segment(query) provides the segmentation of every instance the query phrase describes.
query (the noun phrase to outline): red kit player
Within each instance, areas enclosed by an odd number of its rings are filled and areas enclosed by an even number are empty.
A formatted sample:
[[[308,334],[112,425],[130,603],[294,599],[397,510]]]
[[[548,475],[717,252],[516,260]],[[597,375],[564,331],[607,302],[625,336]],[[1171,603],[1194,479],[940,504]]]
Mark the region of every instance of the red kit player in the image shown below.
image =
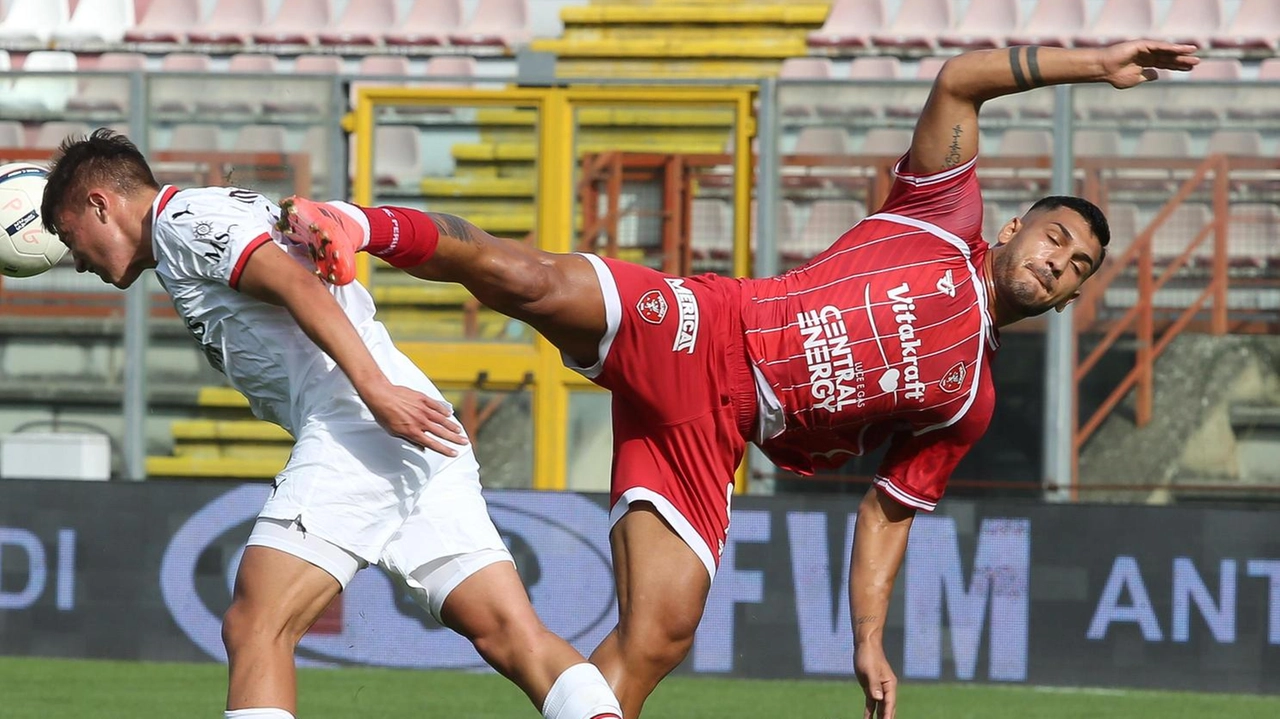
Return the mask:
[[[734,473],[750,440],[780,466],[804,474],[841,464],[887,441],[889,452],[859,510],[850,576],[856,672],[866,695],[864,715],[894,716],[897,680],[883,653],[881,637],[891,590],[916,510],[933,510],[955,465],[987,427],[995,400],[990,374],[1000,326],[1068,305],[1102,262],[1110,233],[1100,209],[1076,197],[1048,197],[1002,227],[992,246],[981,237],[982,203],[976,173],[979,109],[985,100],[1051,84],[1103,81],[1121,89],[1157,78],[1155,69],[1188,70],[1197,63],[1194,47],[1136,40],[1101,49],[1016,48],[968,53],[949,60],[937,78],[886,203],[808,264],[778,277],[746,280],[715,276],[679,277],[592,255],[556,255],[489,235],[458,217],[396,208],[361,209],[344,203],[319,204],[296,198],[284,204],[292,236],[310,245],[324,274],[336,284],[352,281],[356,250],[370,252],[422,279],[462,282],[484,304],[529,324],[562,350],[566,364],[613,392],[614,434],[611,535],[621,621],[591,657],[612,684],[628,719],[635,719],[655,685],[685,657],[691,645],[727,533]]]

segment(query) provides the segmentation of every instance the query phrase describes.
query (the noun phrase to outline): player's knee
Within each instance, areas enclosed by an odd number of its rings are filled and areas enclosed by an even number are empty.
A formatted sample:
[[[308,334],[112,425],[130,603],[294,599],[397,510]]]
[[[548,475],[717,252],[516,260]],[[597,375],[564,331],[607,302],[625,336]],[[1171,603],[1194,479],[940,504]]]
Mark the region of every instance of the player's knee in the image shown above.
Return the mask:
[[[276,611],[272,611],[237,600],[230,606],[223,619],[222,630],[223,643],[229,654],[252,645],[282,643],[292,645],[297,644],[307,627],[302,626],[298,617],[292,617]]]
[[[685,627],[683,623],[675,622],[652,628],[647,631],[631,633],[623,638],[623,652],[628,663],[636,670],[647,667],[662,675],[672,670],[685,659],[692,647],[696,627]]]
[[[531,656],[536,654],[540,645],[550,637],[549,632],[538,621],[513,621],[508,619],[495,621],[471,637],[473,645],[482,658],[500,672],[507,673],[515,667],[522,656]]]

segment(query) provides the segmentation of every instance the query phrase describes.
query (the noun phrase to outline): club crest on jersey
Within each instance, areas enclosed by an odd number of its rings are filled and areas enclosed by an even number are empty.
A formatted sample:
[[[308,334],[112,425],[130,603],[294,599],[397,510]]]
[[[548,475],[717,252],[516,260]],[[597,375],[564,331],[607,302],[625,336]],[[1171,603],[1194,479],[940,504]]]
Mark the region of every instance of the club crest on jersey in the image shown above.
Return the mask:
[[[963,387],[967,372],[965,362],[958,362],[951,367],[939,382],[939,388],[943,391],[949,393],[954,393],[960,391]]]
[[[939,279],[936,286],[938,291],[952,298],[956,297],[956,288],[953,277],[953,271],[949,268],[945,273],[943,277]]]
[[[660,324],[666,316],[668,305],[660,290],[655,289],[647,292],[641,297],[636,306],[638,312],[642,319],[652,324]]]
[[[699,311],[696,298],[692,291],[684,286],[684,280],[679,278],[667,278],[666,281],[675,296],[679,315],[679,322],[676,335],[672,348],[672,352],[685,352],[693,354],[697,338],[699,326]]]

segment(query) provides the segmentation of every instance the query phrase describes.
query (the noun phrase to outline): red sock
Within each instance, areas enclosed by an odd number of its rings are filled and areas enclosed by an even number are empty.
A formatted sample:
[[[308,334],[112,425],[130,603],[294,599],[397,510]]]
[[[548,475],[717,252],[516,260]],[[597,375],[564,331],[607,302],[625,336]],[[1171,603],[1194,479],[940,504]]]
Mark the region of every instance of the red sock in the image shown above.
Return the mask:
[[[434,254],[439,239],[438,228],[424,212],[408,208],[384,206],[373,208],[360,208],[368,220],[370,229],[369,241],[364,250],[382,259],[397,268],[408,268],[422,264]]]

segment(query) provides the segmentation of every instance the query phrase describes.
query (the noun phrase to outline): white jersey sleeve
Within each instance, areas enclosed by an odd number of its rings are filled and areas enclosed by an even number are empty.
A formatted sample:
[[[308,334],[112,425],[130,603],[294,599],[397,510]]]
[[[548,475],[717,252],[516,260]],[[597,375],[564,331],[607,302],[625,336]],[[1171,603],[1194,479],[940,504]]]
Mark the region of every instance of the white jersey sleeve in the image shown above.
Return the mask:
[[[272,240],[273,226],[279,212],[275,205],[258,193],[238,188],[204,188],[177,192],[162,200],[153,231],[154,245],[157,261],[165,266],[167,274],[178,280],[208,280],[236,288],[246,262],[253,252]]]

